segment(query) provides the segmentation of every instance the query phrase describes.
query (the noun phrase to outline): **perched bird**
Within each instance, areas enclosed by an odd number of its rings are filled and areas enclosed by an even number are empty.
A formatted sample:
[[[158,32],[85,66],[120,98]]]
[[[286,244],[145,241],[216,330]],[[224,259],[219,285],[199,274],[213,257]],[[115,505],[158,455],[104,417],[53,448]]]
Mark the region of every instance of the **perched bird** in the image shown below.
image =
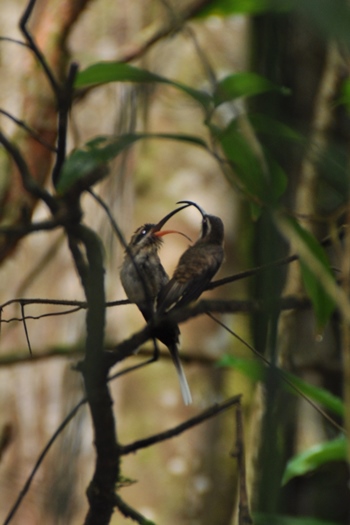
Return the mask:
[[[125,251],[125,255],[120,274],[122,285],[129,300],[137,305],[147,322],[153,321],[158,295],[170,279],[161,263],[158,253],[163,241],[162,236],[172,233],[178,233],[188,238],[185,234],[174,230],[161,230],[165,223],[174,215],[189,205],[185,205],[172,211],[156,224],[146,224],[138,228],[133,235]],[[192,399],[188,384],[181,364],[178,352],[179,338],[180,331],[177,325],[166,319],[155,330],[154,336],[167,346],[171,355],[178,375],[183,398],[186,405],[191,403]]]
[[[177,204],[185,203],[196,207],[202,215],[202,229],[200,238],[182,254],[172,277],[162,288],[158,296],[157,305],[157,311],[160,315],[171,310],[187,305],[198,298],[206,288],[219,269],[224,259],[224,251],[223,247],[224,239],[224,227],[220,218],[206,213],[202,208],[192,201],[181,201]]]

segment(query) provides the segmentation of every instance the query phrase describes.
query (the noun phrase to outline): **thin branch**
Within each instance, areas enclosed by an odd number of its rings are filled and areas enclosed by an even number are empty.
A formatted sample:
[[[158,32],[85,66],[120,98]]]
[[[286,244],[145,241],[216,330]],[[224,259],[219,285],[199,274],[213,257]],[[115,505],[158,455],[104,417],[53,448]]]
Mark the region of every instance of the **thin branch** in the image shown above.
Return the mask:
[[[201,300],[191,308],[187,307],[176,310],[166,317],[172,322],[179,324],[192,318],[212,312],[221,313],[236,313],[257,311],[260,307],[256,302],[250,301],[226,301],[222,300],[212,301]],[[128,357],[134,354],[135,350],[148,340],[152,338],[152,335],[159,325],[165,320],[163,316],[160,318],[155,318],[153,326],[147,325],[142,329],[120,343],[110,352],[105,356],[109,367],[111,367]],[[296,307],[307,308],[311,305],[309,299],[287,298],[286,301],[282,300],[279,306],[287,309],[291,309]]]
[[[138,523],[141,525],[154,525],[153,522],[152,522],[148,520],[133,508],[124,501],[119,495],[120,494],[115,493],[114,498],[115,505],[118,509],[122,515],[123,515],[127,518],[129,518]]]
[[[14,43],[17,45],[20,45],[27,48],[31,49],[31,48],[28,43],[22,41],[11,37],[6,37],[0,36],[0,41],[2,41]]]
[[[192,18],[205,7],[210,4],[213,0],[200,0],[188,6],[175,17],[171,17],[167,24],[162,23],[162,27],[155,30],[151,36],[149,36],[150,28],[146,28],[136,44],[125,46],[125,49],[121,50],[119,59],[117,58],[118,61],[127,62],[140,58],[155,44],[159,41],[179,30],[179,20],[181,20],[183,24]]]
[[[29,351],[29,354],[32,355],[32,350],[30,342],[28,330],[26,320],[24,313],[24,308],[25,308],[23,304],[21,304],[21,311],[22,317],[21,319],[23,323],[24,330],[27,343]]]
[[[53,312],[41,314],[35,316],[33,315],[29,315],[18,318],[19,317],[15,317],[8,319],[4,319],[0,321],[3,323],[9,324],[9,323],[17,321],[24,322],[27,320],[38,320],[49,317],[53,317],[66,315],[80,311],[83,308],[79,307],[75,307],[68,310],[61,311],[57,312]],[[21,305],[21,309],[22,311],[24,306],[22,303]]]
[[[329,422],[336,428],[341,432],[346,433],[346,430],[339,424],[324,410],[305,394],[290,380],[286,374],[283,369],[279,368],[273,364],[252,346],[218,319],[210,313],[207,314],[212,320],[218,324],[248,348],[261,360],[269,367],[273,368],[279,375],[284,382],[295,392],[301,397]]]
[[[56,148],[43,139],[41,137],[39,133],[34,130],[29,126],[22,120],[18,119],[5,110],[1,109],[0,108],[0,113],[2,114],[11,120],[27,132],[37,141],[42,145],[54,153],[57,152],[57,148]]]
[[[299,260],[300,258],[299,254],[291,254],[291,255],[281,259],[271,262],[271,263],[243,271],[219,280],[213,281],[207,286],[206,290],[210,290],[229,283],[246,278],[254,276],[265,270],[275,267],[283,266]],[[332,234],[319,241],[321,245],[325,248],[331,246],[334,241]],[[338,229],[337,234],[339,239],[343,239],[345,232],[343,225]]]
[[[140,440],[138,440],[128,445],[120,445],[120,453],[124,455],[135,452],[139,450],[172,438],[214,416],[215,416],[233,406],[239,404],[242,396],[240,394],[226,400],[221,403],[213,405],[196,416],[187,420],[187,421],[168,430]]]
[[[124,236],[112,214],[108,206],[101,197],[97,194],[91,189],[86,190],[96,201],[104,210],[109,220],[113,230],[124,249],[127,249],[128,245],[127,241],[126,241]]]
[[[29,355],[28,352],[24,353],[19,353],[15,354],[12,352],[1,356],[0,361],[0,368],[7,367],[15,366],[19,364],[28,363],[33,364],[39,361],[55,358],[59,358],[70,359],[74,357],[80,357],[84,355],[84,350],[82,346],[77,345],[72,348],[56,347],[49,349],[44,352],[36,353]]]
[[[72,102],[74,82],[78,71],[78,63],[72,63],[69,70],[65,85],[62,90],[59,91],[58,96],[58,125],[57,148],[57,154],[55,164],[52,173],[52,180],[55,188],[58,182],[62,167],[66,157],[66,147],[67,137],[68,117]]]
[[[243,425],[242,407],[240,403],[236,408],[235,414],[236,416],[236,442],[235,450],[231,452],[231,456],[237,458],[239,477],[239,525],[247,525],[254,524],[250,515],[249,508],[246,478],[245,451],[244,442]]]
[[[239,395],[225,401],[220,404],[214,405],[197,416],[174,428],[168,431],[170,434],[168,438],[165,437],[166,432],[152,436],[143,440],[137,441],[129,445],[121,446],[121,454],[127,454],[131,452],[151,445],[151,441],[156,443],[175,436],[196,425],[218,414],[239,403],[241,396]],[[83,405],[87,403],[87,398],[83,397],[63,420],[41,452],[35,464],[20,493],[2,525],[8,525],[14,516],[28,491],[31,485],[35,475],[52,445],[61,433]],[[119,504],[122,504],[122,500],[113,500],[120,510]],[[137,448],[133,450],[136,444]],[[138,443],[142,446],[137,446]]]
[[[11,141],[7,139],[5,135],[0,131],[0,142],[5,148],[14,161],[18,169],[21,176],[22,182],[25,189],[32,195],[37,198],[42,199],[53,213],[57,210],[57,204],[55,198],[51,196],[48,192],[38,185],[32,176],[27,165],[27,164],[19,150]]]
[[[4,308],[13,304],[36,305],[40,304],[49,305],[70,306],[83,308],[87,308],[87,302],[85,301],[54,299],[28,298],[15,298],[17,299],[12,299],[5,302],[0,305],[0,309],[4,310]],[[131,304],[129,300],[125,299],[125,300],[112,301],[106,302],[106,307],[111,307],[125,305]]]
[[[27,26],[28,21],[36,4],[36,0],[29,0],[28,4],[21,18],[19,23],[19,27],[26,39],[29,47],[33,52],[37,59],[41,65],[52,88],[56,96],[57,100],[59,99],[60,89],[58,84],[49,66],[46,61],[45,57],[36,44],[34,39],[28,29]]]
[[[31,223],[24,226],[0,226],[0,235],[17,236],[23,236],[27,234],[40,232],[45,231],[50,231],[57,228],[61,226],[61,223],[56,220],[49,220],[36,223]]]
[[[3,525],[8,525],[16,513],[30,487],[32,482],[35,475],[42,463],[49,450],[59,435],[76,414],[82,405],[87,401],[83,398],[71,411],[62,422],[52,436],[40,454],[31,472],[10,511],[5,519]]]

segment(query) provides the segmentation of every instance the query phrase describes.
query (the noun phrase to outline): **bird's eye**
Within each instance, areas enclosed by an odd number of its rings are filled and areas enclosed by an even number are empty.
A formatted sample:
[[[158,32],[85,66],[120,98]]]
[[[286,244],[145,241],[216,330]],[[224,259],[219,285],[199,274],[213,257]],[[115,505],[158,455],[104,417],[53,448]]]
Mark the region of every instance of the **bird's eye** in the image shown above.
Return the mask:
[[[202,227],[202,238],[206,236],[209,233],[210,229],[210,222],[207,217],[205,217],[203,218]]]
[[[134,235],[133,242],[133,244],[137,244],[141,242],[145,239],[148,234],[150,230],[152,225],[145,225],[136,230],[136,231]]]

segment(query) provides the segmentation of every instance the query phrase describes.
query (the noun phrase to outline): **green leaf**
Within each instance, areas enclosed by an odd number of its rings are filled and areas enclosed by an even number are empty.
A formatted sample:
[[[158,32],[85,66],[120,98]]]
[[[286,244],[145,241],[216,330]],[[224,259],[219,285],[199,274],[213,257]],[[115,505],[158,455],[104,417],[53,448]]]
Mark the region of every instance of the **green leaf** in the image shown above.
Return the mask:
[[[266,367],[262,363],[252,359],[248,359],[240,358],[230,355],[225,355],[218,361],[217,365],[221,367],[226,367],[233,368],[246,376],[250,379],[255,382],[264,380],[266,375]]]
[[[83,149],[77,149],[68,157],[63,166],[61,174],[56,189],[58,193],[63,194],[67,192],[72,186],[78,183],[83,183],[85,177],[88,181],[92,173],[100,167],[105,165],[120,154],[123,151],[141,139],[163,139],[180,141],[204,148],[208,150],[207,144],[200,138],[195,136],[182,134],[161,134],[139,133],[131,133],[118,136],[100,136],[87,143]]]
[[[328,321],[330,316],[335,308],[335,304],[324,289],[314,272],[302,261],[300,261],[301,273],[305,288],[312,302],[317,321],[318,330],[322,330]]]
[[[159,83],[170,85],[180,90],[202,105],[206,109],[212,102],[212,98],[209,94],[199,90],[194,89],[186,85],[166,78],[143,69],[120,62],[101,62],[92,65],[78,73],[75,83],[75,88],[82,88],[94,85],[103,84],[113,82]]]
[[[264,201],[266,194],[266,177],[262,169],[261,163],[240,131],[235,119],[224,130],[220,130],[216,133],[216,137],[219,141],[227,158],[232,164],[240,189],[244,191],[247,195],[258,203]]]
[[[338,416],[344,417],[344,404],[341,398],[336,396],[325,389],[311,384],[288,372],[282,370],[283,377],[284,377],[301,392],[306,396],[312,400]],[[298,394],[294,388],[287,386],[286,388],[292,393],[298,395]]]
[[[287,90],[271,82],[264,77],[252,72],[244,72],[242,73],[232,74],[219,81],[214,92],[214,102],[216,106],[224,102],[240,97],[248,97],[271,91],[275,91],[283,93],[287,93]]]
[[[64,194],[74,186],[79,183],[84,183],[85,179],[87,182],[87,186],[89,186],[90,177],[95,172],[109,160],[108,155],[103,151],[93,146],[86,149],[78,149],[72,152],[72,153],[66,160],[63,165],[59,180],[57,181],[56,189],[59,194]]]
[[[265,152],[265,159],[266,159],[269,171],[270,182],[269,186],[270,188],[269,203],[273,205],[277,203],[281,196],[285,193],[287,186],[288,180],[287,176],[285,172],[282,168],[277,162],[274,157]]]
[[[231,162],[234,172],[231,181],[243,191],[244,191],[256,207],[266,204],[270,206],[274,206],[285,190],[287,185],[287,178],[285,173],[273,157],[266,153],[263,160],[254,152],[239,127],[237,120],[233,120],[224,130],[216,130],[211,128],[213,133],[219,141],[227,158]],[[257,207],[254,214],[258,214]]]
[[[342,525],[338,522],[333,522],[321,520],[316,518],[299,516],[287,516],[274,514],[260,513],[253,513],[253,517],[254,525]]]
[[[310,473],[321,466],[332,461],[346,461],[347,455],[347,439],[343,436],[341,436],[331,441],[318,444],[295,456],[288,462],[284,473],[282,483],[285,484],[292,478]]]
[[[342,83],[341,88],[341,94],[339,98],[338,99],[338,103],[343,104],[345,105],[348,113],[349,113],[350,105],[350,79],[346,78]]]
[[[163,78],[146,70],[138,68],[122,62],[101,62],[92,65],[80,72],[78,74],[75,81],[75,87],[78,88],[86,87],[92,85],[113,82],[117,81],[122,82],[141,82],[145,83],[152,82],[164,82]]]
[[[255,114],[249,114],[248,117],[254,128],[257,132],[265,135],[269,135],[273,137],[277,140],[282,139],[292,142],[306,144],[306,140],[300,133],[296,131],[292,128],[284,123],[263,114],[253,113]]]
[[[302,244],[306,246],[311,257],[307,257],[301,253],[300,258],[301,273],[305,288],[312,302],[317,321],[318,329],[322,330],[328,321],[335,307],[335,303],[326,290],[322,280],[319,275],[315,270],[313,263],[313,258],[320,264],[325,275],[335,281],[327,256],[323,248],[312,234],[303,228],[294,220],[288,218],[288,221],[294,230]]]
[[[270,0],[215,0],[201,10],[196,14],[196,18],[201,18],[213,15],[220,16],[225,16],[237,14],[255,14],[267,11],[271,3]]]
[[[291,393],[298,396],[300,392],[312,400],[338,416],[344,417],[344,405],[342,400],[325,389],[306,382],[294,375],[281,369],[277,369],[281,376],[285,381],[280,384]],[[242,373],[255,382],[264,380],[266,376],[266,365],[255,360],[240,358],[230,355],[226,355],[218,362],[218,366],[230,367]],[[295,387],[294,389],[291,385]]]

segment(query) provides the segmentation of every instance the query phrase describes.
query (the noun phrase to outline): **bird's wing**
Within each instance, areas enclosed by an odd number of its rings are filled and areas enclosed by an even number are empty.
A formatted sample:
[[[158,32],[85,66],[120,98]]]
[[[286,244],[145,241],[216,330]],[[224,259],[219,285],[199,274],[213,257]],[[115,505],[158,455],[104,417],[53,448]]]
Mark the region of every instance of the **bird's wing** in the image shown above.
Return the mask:
[[[161,290],[157,299],[157,310],[161,312],[169,311],[171,308],[184,306],[197,299],[205,289],[221,265],[223,258],[223,253],[215,247],[215,250],[209,250],[207,246],[205,251],[196,250],[195,259],[191,249],[187,250],[181,258],[172,278]]]

